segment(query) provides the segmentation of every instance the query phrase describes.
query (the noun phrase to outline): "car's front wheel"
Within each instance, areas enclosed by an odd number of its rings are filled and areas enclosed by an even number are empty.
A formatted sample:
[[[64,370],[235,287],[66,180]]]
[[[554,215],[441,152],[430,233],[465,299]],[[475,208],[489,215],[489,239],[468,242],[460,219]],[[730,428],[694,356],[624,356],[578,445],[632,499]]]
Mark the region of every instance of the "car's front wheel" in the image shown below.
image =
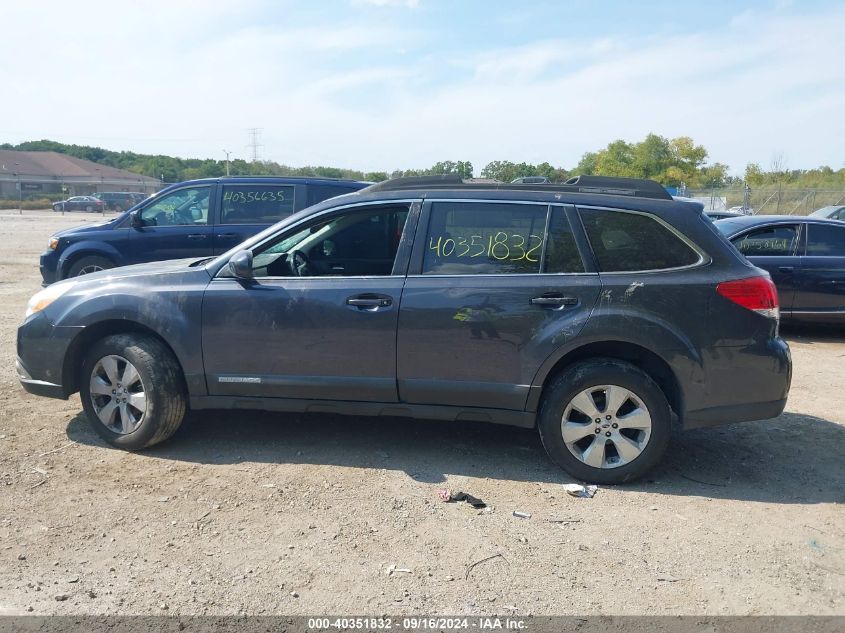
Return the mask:
[[[71,264],[67,275],[69,278],[113,268],[115,263],[104,257],[91,255],[82,257]]]
[[[538,419],[538,425],[542,442],[551,459],[576,478],[590,483],[611,484],[623,483],[640,477],[660,461],[666,451],[671,433],[671,413],[666,397],[652,378],[634,365],[614,359],[596,359],[575,364],[556,377],[546,390]]]
[[[111,445],[128,450],[136,450],[151,446],[167,439],[178,429],[186,412],[187,402],[181,368],[170,350],[158,339],[150,335],[131,333],[108,336],[93,346],[83,365],[80,383],[80,394],[84,410],[94,430]]]

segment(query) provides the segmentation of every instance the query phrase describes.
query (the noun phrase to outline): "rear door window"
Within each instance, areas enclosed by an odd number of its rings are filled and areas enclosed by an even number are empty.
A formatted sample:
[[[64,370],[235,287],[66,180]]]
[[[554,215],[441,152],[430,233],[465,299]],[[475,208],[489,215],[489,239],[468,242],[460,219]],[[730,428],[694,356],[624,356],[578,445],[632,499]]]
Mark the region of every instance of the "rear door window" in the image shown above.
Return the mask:
[[[808,229],[806,254],[809,256],[832,256],[845,257],[845,227],[830,226],[815,224],[808,224]]]
[[[291,185],[240,184],[236,185],[224,185],[222,191],[221,224],[272,224],[292,214],[294,210],[294,197],[295,187]]]
[[[434,202],[431,207],[429,229],[426,239],[422,271],[426,275],[539,273],[548,207],[544,205],[472,202]]]
[[[794,225],[779,225],[775,226],[768,226],[755,229],[736,237],[731,240],[732,244],[745,256],[789,256],[794,255],[798,239],[798,227]]]
[[[307,206],[310,206],[324,200],[355,191],[359,189],[345,185],[329,185],[309,184],[307,187],[307,197],[308,201]]]
[[[702,257],[681,238],[655,218],[646,214],[617,210],[589,209],[579,209],[580,214],[590,243],[602,272],[622,272],[665,270],[695,265]]]

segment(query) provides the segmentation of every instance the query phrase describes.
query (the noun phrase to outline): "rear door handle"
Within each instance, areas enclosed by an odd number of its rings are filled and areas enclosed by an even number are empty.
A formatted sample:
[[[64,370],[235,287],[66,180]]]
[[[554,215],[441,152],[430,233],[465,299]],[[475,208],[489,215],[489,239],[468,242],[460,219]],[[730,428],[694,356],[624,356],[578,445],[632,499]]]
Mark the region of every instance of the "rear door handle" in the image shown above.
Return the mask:
[[[778,270],[781,272],[786,273],[790,273],[794,272],[794,267],[792,266],[779,266]]]
[[[577,305],[578,301],[577,297],[563,296],[541,296],[532,298],[528,301],[531,305],[548,306],[555,307],[572,306]]]
[[[206,239],[208,235],[204,234],[188,234],[187,237],[190,240],[199,240]]]
[[[387,307],[392,304],[392,299],[388,297],[351,297],[346,300],[347,305],[362,308],[372,308]]]
[[[235,233],[221,233],[217,235],[219,236],[217,237],[226,238],[237,238],[239,234]]]

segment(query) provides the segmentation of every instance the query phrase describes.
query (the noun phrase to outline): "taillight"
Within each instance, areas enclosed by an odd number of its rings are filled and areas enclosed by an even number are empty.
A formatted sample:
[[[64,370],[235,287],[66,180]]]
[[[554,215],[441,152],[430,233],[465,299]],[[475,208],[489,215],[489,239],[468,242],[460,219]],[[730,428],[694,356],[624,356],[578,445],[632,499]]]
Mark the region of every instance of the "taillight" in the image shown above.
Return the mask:
[[[762,276],[718,283],[716,290],[720,295],[745,308],[767,317],[775,319],[779,319],[779,302],[776,288],[770,278]]]

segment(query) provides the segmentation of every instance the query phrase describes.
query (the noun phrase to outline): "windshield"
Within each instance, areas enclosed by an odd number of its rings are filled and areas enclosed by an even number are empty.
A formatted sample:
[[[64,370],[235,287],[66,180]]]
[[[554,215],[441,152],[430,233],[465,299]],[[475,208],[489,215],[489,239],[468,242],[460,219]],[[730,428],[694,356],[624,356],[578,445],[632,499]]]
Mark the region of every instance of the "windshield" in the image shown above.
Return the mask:
[[[829,217],[832,213],[835,207],[823,207],[811,213],[810,216],[821,217]]]

